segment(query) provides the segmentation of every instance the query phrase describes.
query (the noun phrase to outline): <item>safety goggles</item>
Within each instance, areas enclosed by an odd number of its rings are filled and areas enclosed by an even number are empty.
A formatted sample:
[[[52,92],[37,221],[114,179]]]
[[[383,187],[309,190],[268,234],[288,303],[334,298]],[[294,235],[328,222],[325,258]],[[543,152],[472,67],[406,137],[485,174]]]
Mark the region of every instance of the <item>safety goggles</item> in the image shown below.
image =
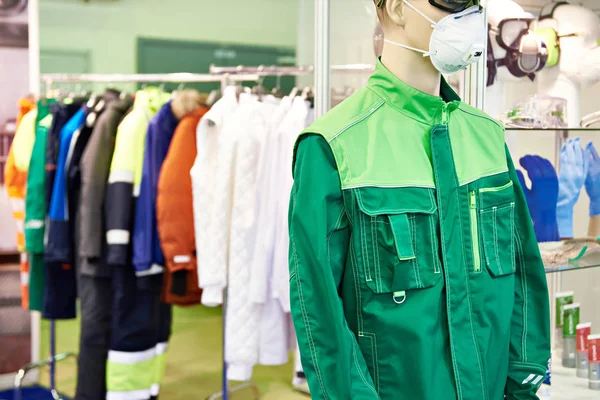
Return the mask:
[[[496,34],[496,39],[499,45],[506,50],[511,50],[518,51],[520,46],[519,39],[529,31],[529,26],[533,19],[534,18],[511,18],[502,20],[496,28],[490,26],[490,31]]]
[[[429,3],[433,6],[450,13],[456,13],[461,12],[470,7],[474,5],[479,6],[480,0],[429,0]],[[385,0],[374,0],[375,4],[379,8],[383,7]]]

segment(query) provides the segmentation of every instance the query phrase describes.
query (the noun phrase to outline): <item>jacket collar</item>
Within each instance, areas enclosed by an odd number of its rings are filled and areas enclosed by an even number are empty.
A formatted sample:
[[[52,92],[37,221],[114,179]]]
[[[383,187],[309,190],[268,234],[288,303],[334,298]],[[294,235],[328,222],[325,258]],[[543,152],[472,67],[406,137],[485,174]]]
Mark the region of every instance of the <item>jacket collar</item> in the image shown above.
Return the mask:
[[[164,92],[160,89],[155,87],[147,87],[147,88],[137,91],[135,97],[134,104],[134,108],[141,108],[147,111],[151,114],[155,114],[169,99],[169,95]]]
[[[394,75],[378,60],[375,71],[369,80],[368,86],[382,97],[393,107],[401,110],[416,119],[426,123],[432,123],[439,114],[440,110],[445,102],[456,101],[460,101],[459,97],[448,84],[443,76],[441,79],[441,96],[434,96],[423,92],[408,85]]]

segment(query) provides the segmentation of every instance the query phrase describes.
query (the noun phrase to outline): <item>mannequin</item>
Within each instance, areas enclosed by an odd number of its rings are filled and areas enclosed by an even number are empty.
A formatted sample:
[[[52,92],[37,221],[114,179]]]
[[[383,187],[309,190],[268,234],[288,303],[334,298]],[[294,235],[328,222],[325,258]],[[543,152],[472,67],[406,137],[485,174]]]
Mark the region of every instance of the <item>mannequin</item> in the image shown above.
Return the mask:
[[[471,7],[471,1],[421,0],[375,0],[384,33],[383,53],[368,84],[299,134],[294,154],[294,183],[289,210],[289,254],[291,311],[305,372],[313,399],[389,400],[402,398],[427,400],[480,399],[534,400],[545,375],[550,352],[548,295],[544,270],[524,196],[511,160],[505,149],[503,127],[483,112],[462,102],[441,75],[456,72],[482,56],[486,41],[485,24],[478,7]]]

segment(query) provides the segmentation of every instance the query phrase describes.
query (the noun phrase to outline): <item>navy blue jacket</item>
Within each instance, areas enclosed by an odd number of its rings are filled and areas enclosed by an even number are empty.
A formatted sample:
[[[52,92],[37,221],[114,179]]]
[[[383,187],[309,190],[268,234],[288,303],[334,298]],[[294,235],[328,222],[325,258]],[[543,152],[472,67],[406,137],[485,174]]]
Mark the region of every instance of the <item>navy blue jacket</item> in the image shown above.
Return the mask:
[[[138,286],[143,289],[154,290],[160,290],[162,283],[162,273],[164,269],[164,257],[161,247],[157,229],[156,206],[157,187],[160,169],[166,156],[175,130],[179,122],[171,110],[171,102],[167,102],[159,111],[150,123],[147,131],[140,193],[136,202],[133,235],[133,262],[138,280]]]

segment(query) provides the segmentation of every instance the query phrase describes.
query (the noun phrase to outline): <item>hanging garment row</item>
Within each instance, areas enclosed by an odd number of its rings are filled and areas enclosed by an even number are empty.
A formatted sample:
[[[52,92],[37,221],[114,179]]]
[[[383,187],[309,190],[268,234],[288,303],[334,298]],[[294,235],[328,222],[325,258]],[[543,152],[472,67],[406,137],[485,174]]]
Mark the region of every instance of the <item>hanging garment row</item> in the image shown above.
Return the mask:
[[[274,95],[259,95],[230,86],[209,111],[195,91],[182,91],[175,96],[153,87],[138,91],[133,98],[111,89],[100,95],[40,99],[32,111],[25,110],[13,147],[20,164],[26,165],[25,247],[31,263],[29,274],[24,272],[23,284],[29,283],[28,308],[41,311],[44,318],[67,319],[76,317],[76,299],[79,294],[81,310],[81,333],[77,398],[140,399],[158,395],[171,326],[171,305],[193,305],[201,302],[211,306],[222,304],[224,286],[229,286],[230,300],[226,305],[226,354],[231,380],[249,380],[254,364],[279,365],[287,363],[289,349],[295,346],[287,296],[287,206],[292,177],[288,172],[294,139],[312,118],[306,90],[303,97],[277,99]]]
[[[193,191],[196,249],[200,257],[197,262],[199,285],[203,290],[202,303],[207,306],[223,305],[223,289],[227,287],[228,293],[225,314],[225,345],[229,379],[243,381],[250,379],[253,365],[279,365],[287,363],[289,350],[295,346],[289,308],[287,253],[287,207],[291,185],[290,165],[295,138],[312,119],[310,104],[303,96],[285,97],[280,100],[271,95],[260,98],[250,93],[240,93],[238,102],[234,88],[227,88],[222,97],[201,120],[197,130],[198,155],[191,169]],[[189,254],[183,253],[177,256],[184,258]]]

